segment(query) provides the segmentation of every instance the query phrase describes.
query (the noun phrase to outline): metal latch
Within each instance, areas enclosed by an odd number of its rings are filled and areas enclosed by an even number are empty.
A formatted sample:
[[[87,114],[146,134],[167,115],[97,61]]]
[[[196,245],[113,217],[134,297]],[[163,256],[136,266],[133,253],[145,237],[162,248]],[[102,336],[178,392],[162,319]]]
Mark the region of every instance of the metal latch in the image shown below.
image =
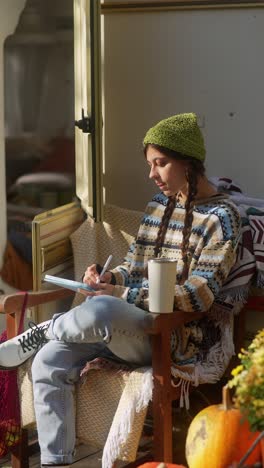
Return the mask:
[[[84,114],[84,110],[82,107],[82,117],[79,121],[75,120],[75,126],[82,130],[83,133],[92,133],[92,121],[91,117],[86,116],[85,118]]]

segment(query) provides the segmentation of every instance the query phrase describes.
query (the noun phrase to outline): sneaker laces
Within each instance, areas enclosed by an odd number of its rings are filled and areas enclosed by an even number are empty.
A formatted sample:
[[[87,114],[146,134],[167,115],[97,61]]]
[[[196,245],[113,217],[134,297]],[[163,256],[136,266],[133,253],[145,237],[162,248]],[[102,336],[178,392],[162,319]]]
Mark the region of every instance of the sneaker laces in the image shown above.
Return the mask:
[[[46,332],[49,326],[49,324],[41,325],[37,325],[35,322],[31,321],[28,324],[30,330],[22,335],[22,337],[18,339],[19,342],[21,346],[23,353],[25,353],[32,350],[37,350],[44,344],[48,341],[46,337]]]

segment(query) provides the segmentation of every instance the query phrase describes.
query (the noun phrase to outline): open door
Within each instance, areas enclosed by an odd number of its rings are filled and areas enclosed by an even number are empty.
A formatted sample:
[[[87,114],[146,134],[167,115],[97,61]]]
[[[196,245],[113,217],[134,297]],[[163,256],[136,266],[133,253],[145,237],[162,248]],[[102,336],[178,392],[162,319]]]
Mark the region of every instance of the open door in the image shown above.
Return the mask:
[[[74,57],[75,79],[75,122],[76,128],[75,137],[76,173],[76,194],[80,202],[73,203],[42,213],[34,218],[32,228],[33,275],[35,291],[49,287],[43,283],[43,278],[46,273],[67,277],[72,276],[73,261],[70,240],[71,233],[79,227],[86,215],[92,217],[97,221],[101,221],[102,211],[102,115],[101,92],[101,33],[100,25],[101,19],[100,2],[89,0],[74,0]],[[41,307],[34,311],[34,319],[38,322],[50,317]]]
[[[75,71],[75,103],[76,131],[75,135],[76,141],[76,189],[77,195],[85,212],[97,221],[101,221],[102,211],[102,121],[101,78],[101,12],[100,1],[86,0],[74,0],[74,49]]]

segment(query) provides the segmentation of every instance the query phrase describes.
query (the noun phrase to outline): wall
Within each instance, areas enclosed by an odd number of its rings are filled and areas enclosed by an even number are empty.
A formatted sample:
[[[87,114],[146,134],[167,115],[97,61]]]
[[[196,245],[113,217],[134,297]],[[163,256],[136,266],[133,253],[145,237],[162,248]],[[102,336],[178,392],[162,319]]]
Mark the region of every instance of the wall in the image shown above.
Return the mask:
[[[263,197],[263,184],[264,162],[262,146],[264,97],[263,93],[264,71],[263,46],[264,42],[264,8],[253,9],[180,11],[157,13],[117,13],[105,15],[105,45],[104,58],[105,92],[106,176],[105,180],[107,201],[132,208],[143,208],[153,192],[152,184],[146,180],[147,171],[142,157],[141,142],[145,131],[157,121],[175,113],[194,111],[199,114],[199,118],[206,141],[208,175],[230,176],[241,185],[245,191],[256,197]]]

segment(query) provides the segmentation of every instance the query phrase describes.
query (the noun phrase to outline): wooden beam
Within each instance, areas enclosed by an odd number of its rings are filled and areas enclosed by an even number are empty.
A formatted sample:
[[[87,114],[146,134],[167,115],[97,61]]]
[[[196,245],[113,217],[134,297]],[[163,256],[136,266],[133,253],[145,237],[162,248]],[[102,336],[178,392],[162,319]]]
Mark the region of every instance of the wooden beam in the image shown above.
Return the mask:
[[[110,2],[101,4],[101,10],[102,14],[113,13],[122,13],[128,12],[132,13],[143,12],[157,12],[179,10],[215,9],[245,8],[264,8],[264,0],[256,0],[252,1],[246,0],[158,0],[154,1],[148,0],[143,1],[139,0],[135,1],[128,1],[124,0],[119,2]]]

